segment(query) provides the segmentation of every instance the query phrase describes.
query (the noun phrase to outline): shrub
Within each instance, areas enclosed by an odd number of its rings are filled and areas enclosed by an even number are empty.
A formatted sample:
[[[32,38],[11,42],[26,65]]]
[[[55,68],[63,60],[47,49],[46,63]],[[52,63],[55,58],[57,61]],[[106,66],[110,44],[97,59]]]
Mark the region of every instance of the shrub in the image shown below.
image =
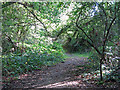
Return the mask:
[[[21,57],[19,54],[20,53],[13,54],[13,53],[8,55],[4,55],[2,58],[3,68],[3,76],[16,75],[24,73],[29,71],[36,70],[41,68],[41,66],[46,65],[51,65],[56,64],[56,63],[64,60],[64,54],[63,54],[64,52],[61,45],[59,43],[55,42],[53,43],[52,43],[48,45],[40,44],[41,43],[37,44],[31,45],[33,46],[25,51],[27,52],[22,53]]]

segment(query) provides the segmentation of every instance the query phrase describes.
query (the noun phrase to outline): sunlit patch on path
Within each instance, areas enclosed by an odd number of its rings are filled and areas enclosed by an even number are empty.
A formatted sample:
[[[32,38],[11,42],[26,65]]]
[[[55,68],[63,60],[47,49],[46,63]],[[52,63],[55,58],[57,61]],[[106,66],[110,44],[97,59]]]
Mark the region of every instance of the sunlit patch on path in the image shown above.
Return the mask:
[[[65,81],[52,84],[47,85],[40,87],[36,87],[39,88],[54,88],[63,87],[61,88],[66,87],[81,87],[79,86],[85,87],[86,86],[81,80],[78,80],[74,81]]]

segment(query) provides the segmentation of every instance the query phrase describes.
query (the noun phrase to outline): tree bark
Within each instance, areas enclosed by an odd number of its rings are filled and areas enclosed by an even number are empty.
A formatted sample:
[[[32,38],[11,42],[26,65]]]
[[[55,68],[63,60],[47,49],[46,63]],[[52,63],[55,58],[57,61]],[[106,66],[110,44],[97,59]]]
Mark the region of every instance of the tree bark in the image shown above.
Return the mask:
[[[8,37],[8,41],[12,44],[12,48],[13,47],[15,51],[17,51],[17,47],[14,43],[10,37],[11,36],[5,35]]]
[[[100,79],[102,82],[103,78],[102,69],[102,57],[100,60]]]

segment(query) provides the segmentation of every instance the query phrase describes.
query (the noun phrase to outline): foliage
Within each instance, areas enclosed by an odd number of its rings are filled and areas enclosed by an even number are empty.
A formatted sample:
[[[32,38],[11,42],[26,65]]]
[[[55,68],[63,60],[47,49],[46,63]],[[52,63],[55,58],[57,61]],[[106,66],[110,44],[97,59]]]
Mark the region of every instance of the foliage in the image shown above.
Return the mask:
[[[101,71],[105,69],[101,68],[105,65],[109,67],[113,73],[118,67],[119,60],[115,57],[120,57],[119,44],[120,46],[119,29],[119,18],[120,8],[119,10],[120,3],[118,2],[63,2],[2,2],[2,33],[1,37],[2,37],[3,65],[3,75],[13,75],[22,73],[36,69],[40,69],[44,65],[51,65],[63,60],[63,52],[64,54],[63,48],[71,52],[79,52],[79,53],[92,51],[92,55],[88,58],[90,61],[89,65],[86,64],[86,68],[92,68],[98,69],[98,65],[100,70],[101,79],[102,81],[102,75],[105,74]],[[66,20],[61,20],[61,17],[65,15],[68,19]],[[106,52],[112,53],[112,55],[107,55]],[[112,51],[108,50],[111,46]],[[69,11],[70,7],[72,9]],[[64,24],[62,23],[67,22]]]
[[[92,53],[92,55],[88,58],[90,63],[90,66],[95,69],[99,69],[99,58],[96,54]]]
[[[13,76],[24,73],[30,71],[40,69],[42,68],[40,67],[44,65],[49,66],[55,64],[64,60],[64,56],[62,47],[61,46],[61,45],[56,42],[55,42],[51,44],[46,46],[44,45],[32,45],[34,46],[29,49],[25,51],[27,52],[22,53],[22,56],[19,56],[19,53],[15,54],[4,55],[2,59],[3,63],[2,61],[3,65],[3,75],[6,76],[13,75]]]
[[[34,70],[39,69],[44,65],[51,65],[63,60],[64,60],[63,52],[64,52],[61,46],[58,42],[52,42],[52,40],[49,40],[47,39],[52,37],[46,37],[47,34],[45,33],[48,33],[48,29],[51,29],[51,24],[60,22],[59,16],[63,11],[64,8],[62,7],[68,6],[64,4],[66,3],[42,2],[29,2],[25,3],[5,2],[7,3],[3,3],[2,7],[4,7],[2,10],[3,19],[2,22],[2,27],[3,25],[2,32],[2,43],[3,65],[3,74],[4,76],[21,74],[26,72]],[[37,27],[41,25],[44,26],[37,29]],[[34,30],[33,28],[34,26]]]
[[[72,56],[72,58],[76,57],[76,56],[80,58],[81,57],[89,57],[91,55],[91,51],[89,54],[88,52],[86,53],[87,52],[83,53],[75,52],[77,53],[69,53],[72,55],[70,56],[66,54],[65,53],[65,58],[71,58]]]

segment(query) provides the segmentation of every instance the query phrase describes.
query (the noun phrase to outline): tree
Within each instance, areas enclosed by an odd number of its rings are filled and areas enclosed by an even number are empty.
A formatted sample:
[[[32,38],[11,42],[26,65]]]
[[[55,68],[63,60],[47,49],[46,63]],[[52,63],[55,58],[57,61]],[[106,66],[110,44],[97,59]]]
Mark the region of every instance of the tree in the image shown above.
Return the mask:
[[[118,39],[117,32],[119,32],[119,28],[115,26],[120,25],[116,22],[120,20],[119,19],[118,16],[120,11],[119,8],[120,3],[118,2],[107,2],[103,3],[103,2],[99,3],[95,2],[90,3],[86,2],[73,2],[75,3],[68,2],[62,3],[64,2],[7,2],[3,2],[2,5],[3,11],[2,9],[3,16],[3,20],[2,24],[3,28],[2,30],[3,46],[3,51],[5,52],[9,52],[12,47],[16,52],[19,47],[15,44],[18,43],[22,43],[22,49],[23,47],[23,43],[28,41],[27,40],[29,39],[29,41],[34,41],[31,43],[36,43],[36,41],[34,37],[35,35],[40,37],[42,36],[51,38],[55,38],[56,41],[61,35],[60,41],[64,40],[65,37],[66,41],[67,39],[72,49],[73,46],[75,51],[76,46],[82,45],[86,45],[86,41],[89,45],[89,47],[91,47],[98,53],[100,60],[100,69],[101,81],[102,79],[102,62],[106,60],[105,57],[106,47],[111,41],[115,43]],[[59,25],[62,23],[60,19],[61,14],[71,5],[73,5],[72,11],[65,14],[70,17],[67,21],[66,25]],[[9,44],[10,48],[10,49],[7,49]],[[53,24],[54,26],[56,28],[53,28]],[[39,25],[39,28],[36,27]],[[34,27],[33,29],[31,28]]]
[[[82,31],[87,38],[88,39],[84,39],[96,50],[100,57],[100,74],[101,80],[103,80],[102,75],[102,61],[105,60],[105,52],[106,44],[109,39],[109,37],[110,31],[112,27],[114,22],[115,22],[116,18],[116,13],[117,13],[119,9],[118,7],[118,3],[110,4],[112,3],[96,3],[93,5],[97,5],[98,8],[99,6],[100,12],[96,13],[96,12],[97,11],[93,12],[97,14],[93,16],[93,18],[94,22],[96,18],[100,18],[96,25],[94,25],[94,27],[97,31],[97,26],[98,26],[100,21],[102,23],[105,25],[100,26],[103,28],[101,28],[102,30],[101,31],[103,32],[103,36],[101,37],[102,39],[102,50],[98,49],[94,43],[94,39],[93,41],[92,37],[88,36],[88,35],[85,30],[86,29],[82,27],[79,22],[81,22],[80,18],[82,15],[81,16],[82,10],[81,8],[80,11],[78,15],[79,15],[77,19],[76,20],[76,25],[79,29],[80,30]],[[111,14],[109,13],[110,11],[112,15],[113,13],[113,17],[109,15]],[[104,18],[106,20],[101,21],[102,20],[100,19]],[[102,18],[101,18],[101,11],[103,14],[102,13]],[[90,8],[90,4],[88,7]],[[108,9],[109,8],[111,9]]]
[[[36,32],[36,28],[39,24],[39,30],[37,28],[37,31],[42,31],[46,37],[52,37],[52,31],[55,29],[52,30],[52,28],[51,24],[55,24],[57,27],[57,23],[61,22],[60,21],[59,16],[63,11],[64,7],[66,6],[65,3],[61,2],[28,2],[3,2],[2,5],[3,11],[2,9],[3,19],[3,23],[2,21],[3,28],[2,33],[3,31],[3,44],[4,46],[6,41],[6,45],[8,45],[7,42],[9,42],[10,46],[9,44],[10,48],[9,49],[5,47],[3,47],[3,52],[9,52],[9,51],[12,47],[16,50],[17,48],[15,44],[16,43],[20,43],[18,42],[24,43],[25,40],[30,36],[31,28],[31,27],[35,27],[34,31]],[[7,40],[8,39],[10,40]]]
[[[113,42],[117,42],[117,39],[119,35],[117,32],[119,31],[118,26],[117,20],[118,22],[118,16],[117,16],[120,10],[119,9],[119,2],[111,3],[112,2],[107,3],[109,2],[102,3],[104,2],[99,3],[95,2],[89,3],[84,2],[78,3],[80,2],[76,2],[75,1],[74,6],[71,12],[67,14],[69,17],[67,24],[67,25],[64,26],[69,28],[65,28],[63,27],[58,35],[59,36],[64,34],[64,36],[70,31],[73,33],[70,36],[73,40],[74,37],[76,40],[77,41],[81,39],[84,39],[90,46],[94,48],[94,50],[98,53],[100,60],[100,74],[101,80],[103,79],[102,76],[102,65],[103,61],[106,61],[105,56],[105,52],[107,51],[106,47],[108,46],[111,39],[115,41]],[[78,35],[79,38],[77,39],[75,34],[76,34],[77,31]],[[68,36],[69,37],[69,33]],[[72,41],[71,39],[70,41]],[[73,41],[75,41],[74,39]],[[81,37],[83,38],[80,38]],[[68,46],[68,43],[67,44]]]

